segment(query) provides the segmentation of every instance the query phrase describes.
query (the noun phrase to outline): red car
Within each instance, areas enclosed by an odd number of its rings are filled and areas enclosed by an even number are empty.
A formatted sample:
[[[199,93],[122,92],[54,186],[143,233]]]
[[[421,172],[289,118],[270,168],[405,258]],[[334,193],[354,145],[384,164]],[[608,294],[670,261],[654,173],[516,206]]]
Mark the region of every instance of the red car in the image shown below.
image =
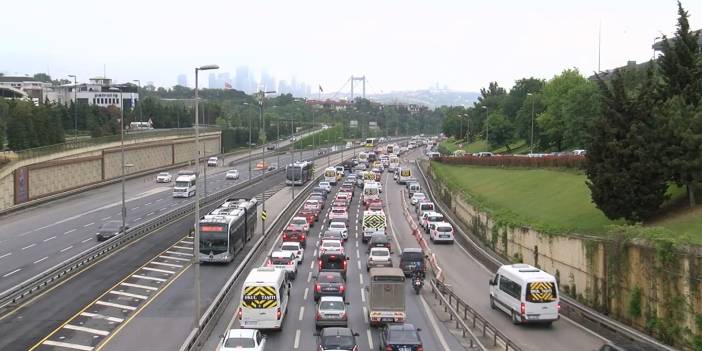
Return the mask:
[[[318,221],[318,212],[313,211],[309,210],[302,210],[295,216],[301,217],[305,217],[307,220],[311,228],[314,224],[314,222]]]
[[[382,200],[380,199],[371,199],[363,203],[366,209],[367,210],[371,209],[376,210],[382,210],[383,204]]]
[[[306,234],[305,232],[300,230],[295,230],[287,229],[283,231],[282,236],[282,240],[283,242],[290,241],[298,242],[300,243],[302,247],[306,247]]]

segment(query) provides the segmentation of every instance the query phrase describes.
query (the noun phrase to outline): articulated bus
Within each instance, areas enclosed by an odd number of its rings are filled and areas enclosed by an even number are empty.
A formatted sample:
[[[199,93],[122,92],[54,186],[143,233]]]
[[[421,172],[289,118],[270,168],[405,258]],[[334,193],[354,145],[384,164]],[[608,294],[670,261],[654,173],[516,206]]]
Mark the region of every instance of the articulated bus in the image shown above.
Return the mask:
[[[312,162],[302,161],[286,166],[286,184],[294,186],[295,185],[301,185],[305,183],[311,179],[313,175],[313,166]]]
[[[255,231],[257,220],[256,216],[257,212],[256,207],[258,201],[254,198],[249,200],[245,199],[228,199],[222,205],[200,219],[199,223],[200,235],[199,245],[200,243],[199,262],[206,262],[227,263],[231,262],[238,251],[242,250],[246,242],[250,240],[253,236]]]

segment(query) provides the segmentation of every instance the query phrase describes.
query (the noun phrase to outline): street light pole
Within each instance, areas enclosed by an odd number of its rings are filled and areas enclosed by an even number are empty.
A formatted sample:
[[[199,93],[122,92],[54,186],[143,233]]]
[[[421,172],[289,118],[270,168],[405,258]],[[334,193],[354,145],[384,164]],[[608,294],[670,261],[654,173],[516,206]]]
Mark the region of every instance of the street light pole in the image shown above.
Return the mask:
[[[489,108],[486,106],[481,107],[486,110],[486,145],[489,149]]]
[[[530,153],[534,154],[533,153],[533,148],[534,128],[534,107],[535,101],[534,97],[532,93],[527,93],[527,96],[531,96],[532,102],[531,122],[531,128],[530,147]]]
[[[141,105],[141,97],[139,100],[139,111],[140,115],[139,122],[142,122],[143,120],[143,111]],[[137,92],[138,94],[140,87],[141,89],[141,84],[140,80],[136,79],[138,80],[133,80],[133,82],[136,82],[138,87]]]
[[[199,228],[200,208],[200,192],[196,191],[195,205],[194,242],[193,262],[194,270],[195,300],[194,323],[195,327],[199,329],[201,296],[200,275],[200,262],[199,258],[200,250],[200,232]],[[195,135],[194,158],[196,178],[197,183],[200,157],[199,159],[199,124],[198,107],[199,103],[198,88],[198,74],[200,70],[207,70],[218,69],[219,65],[207,65],[195,68],[195,109],[194,113],[195,125]]]
[[[120,97],[119,101],[120,105],[120,132],[121,140],[120,138],[121,160],[121,211],[122,231],[126,226],[126,217],[125,184],[125,176],[124,135],[124,109],[122,89],[117,87],[113,87],[108,90],[113,91],[119,91]]]
[[[265,151],[266,147],[265,145],[267,140],[265,132],[264,115],[263,113],[265,96],[268,93],[275,93],[275,91],[264,91],[262,90],[258,92],[261,94],[259,103],[260,113],[261,130],[263,141],[262,146],[262,155],[263,175],[262,180],[265,182],[267,171],[265,155]],[[262,220],[262,237],[265,233],[265,220]],[[262,209],[264,213],[266,210],[265,198],[262,197],[263,200]]]
[[[295,149],[294,151],[295,145],[294,123],[294,113],[291,119],[291,134],[293,137],[293,139],[291,151],[291,165],[293,166],[292,183],[291,190],[292,188],[292,200],[294,200],[295,196],[295,182],[294,155]],[[286,171],[286,177],[287,175],[287,169]],[[302,172],[301,175],[302,177]]]
[[[74,143],[77,143],[77,108],[78,110],[77,101],[77,76],[75,75],[68,75],[68,76],[73,78],[74,80],[74,89],[73,87],[74,93]]]

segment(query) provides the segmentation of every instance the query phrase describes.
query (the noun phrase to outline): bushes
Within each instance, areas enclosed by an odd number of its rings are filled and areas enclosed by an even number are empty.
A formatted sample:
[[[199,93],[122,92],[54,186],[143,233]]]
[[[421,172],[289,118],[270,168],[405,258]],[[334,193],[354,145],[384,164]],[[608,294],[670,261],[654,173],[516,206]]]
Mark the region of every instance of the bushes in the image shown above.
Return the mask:
[[[440,157],[435,159],[441,163],[450,164],[474,165],[483,166],[518,167],[545,168],[563,168],[580,169],[584,168],[585,157],[573,155],[559,156],[530,157],[520,156],[506,156],[478,157],[470,155],[459,157]]]

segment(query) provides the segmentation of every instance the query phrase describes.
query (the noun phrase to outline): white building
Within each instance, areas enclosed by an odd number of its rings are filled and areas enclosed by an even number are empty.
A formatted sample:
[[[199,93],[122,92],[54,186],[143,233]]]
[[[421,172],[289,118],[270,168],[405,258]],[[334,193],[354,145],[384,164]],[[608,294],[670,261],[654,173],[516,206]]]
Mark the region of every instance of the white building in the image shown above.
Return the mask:
[[[36,104],[43,102],[46,96],[46,92],[51,88],[51,83],[39,81],[32,77],[10,76],[0,76],[0,96],[3,97],[24,99],[33,101]]]
[[[78,103],[101,106],[102,107],[115,106],[119,108],[122,106],[127,109],[133,109],[139,101],[139,96],[136,85],[130,84],[113,84],[111,79],[102,77],[90,78],[89,83],[79,83],[77,86],[77,92],[73,92],[75,87],[73,84],[68,84],[52,87],[50,92],[47,92],[46,95],[50,101],[63,104],[70,104],[77,98]],[[120,91],[111,91],[116,88]],[[122,96],[123,101],[120,101],[120,96]]]

